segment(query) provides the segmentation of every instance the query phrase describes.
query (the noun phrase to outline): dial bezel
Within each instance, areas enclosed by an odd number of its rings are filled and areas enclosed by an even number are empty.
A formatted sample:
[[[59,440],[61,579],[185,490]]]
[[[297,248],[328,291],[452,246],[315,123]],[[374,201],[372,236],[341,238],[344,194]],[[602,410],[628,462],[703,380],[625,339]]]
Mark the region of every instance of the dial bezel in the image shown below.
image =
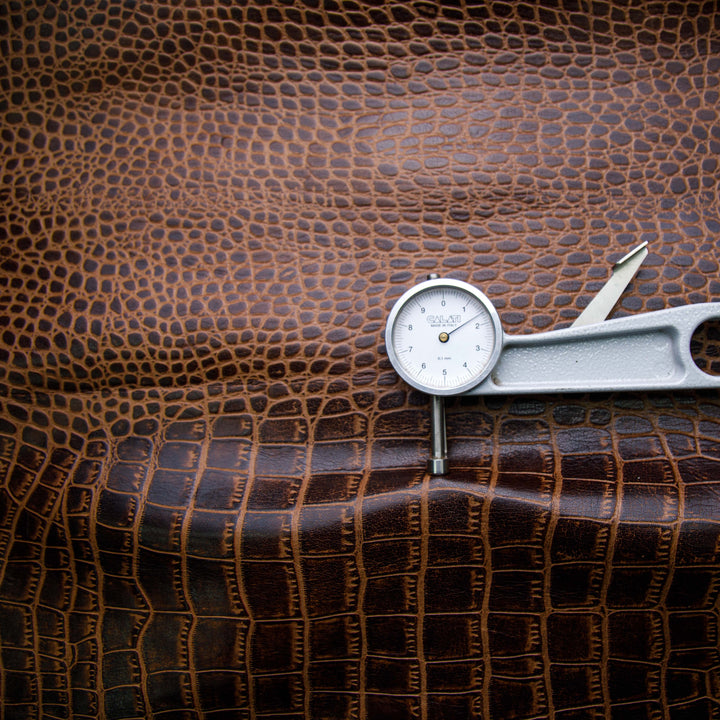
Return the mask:
[[[394,369],[403,380],[416,389],[431,395],[459,395],[475,387],[491,373],[499,358],[503,343],[503,332],[501,322],[496,309],[487,296],[475,287],[463,281],[445,278],[434,278],[422,282],[409,289],[396,301],[387,320],[385,336],[387,354]],[[394,331],[396,319],[403,308],[418,295],[430,290],[434,290],[440,287],[453,288],[467,293],[479,301],[490,318],[494,334],[492,351],[484,367],[468,381],[460,385],[444,388],[425,385],[404,369],[394,345]]]

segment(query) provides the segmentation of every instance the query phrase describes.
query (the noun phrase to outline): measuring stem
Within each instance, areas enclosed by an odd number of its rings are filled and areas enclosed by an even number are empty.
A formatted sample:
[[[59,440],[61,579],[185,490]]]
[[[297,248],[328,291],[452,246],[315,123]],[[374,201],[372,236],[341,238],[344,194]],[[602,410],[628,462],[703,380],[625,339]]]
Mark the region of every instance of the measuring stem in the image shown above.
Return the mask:
[[[428,462],[428,473],[435,475],[441,475],[446,473],[448,468],[446,431],[444,397],[431,394],[431,426],[432,456]]]

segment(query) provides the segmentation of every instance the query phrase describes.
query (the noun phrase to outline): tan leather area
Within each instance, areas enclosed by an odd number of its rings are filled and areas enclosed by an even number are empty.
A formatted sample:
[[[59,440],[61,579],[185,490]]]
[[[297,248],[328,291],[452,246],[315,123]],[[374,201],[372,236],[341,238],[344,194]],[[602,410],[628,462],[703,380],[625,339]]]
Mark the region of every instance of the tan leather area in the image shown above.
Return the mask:
[[[384,353],[384,327],[389,310],[402,292],[431,272],[472,282],[490,296],[508,332],[527,333],[568,326],[607,279],[613,262],[644,240],[651,253],[613,314],[630,314],[719,299],[720,15],[712,2],[384,2],[380,0],[287,0],[216,3],[6,3],[0,10],[0,477],[0,693],[3,717],[437,719],[718,718],[720,697],[718,614],[720,526],[720,402],[716,391],[459,399],[447,403],[451,472],[440,479],[424,472],[429,449],[428,400],[399,381]],[[716,333],[697,343],[706,368],[717,362]]]

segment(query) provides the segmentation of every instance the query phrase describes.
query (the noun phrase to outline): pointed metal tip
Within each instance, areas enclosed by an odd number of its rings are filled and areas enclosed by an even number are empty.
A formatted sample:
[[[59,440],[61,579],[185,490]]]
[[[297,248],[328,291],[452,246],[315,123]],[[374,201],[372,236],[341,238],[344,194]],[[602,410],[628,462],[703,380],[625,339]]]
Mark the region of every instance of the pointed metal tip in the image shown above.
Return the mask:
[[[637,246],[629,252],[617,262],[616,262],[614,267],[617,267],[625,263],[640,253],[644,252],[645,256],[648,252],[647,248],[648,246],[648,241],[645,241]]]
[[[635,275],[648,253],[647,242],[643,242],[631,251],[613,266],[611,276],[593,299],[573,323],[571,327],[579,327],[604,321]]]

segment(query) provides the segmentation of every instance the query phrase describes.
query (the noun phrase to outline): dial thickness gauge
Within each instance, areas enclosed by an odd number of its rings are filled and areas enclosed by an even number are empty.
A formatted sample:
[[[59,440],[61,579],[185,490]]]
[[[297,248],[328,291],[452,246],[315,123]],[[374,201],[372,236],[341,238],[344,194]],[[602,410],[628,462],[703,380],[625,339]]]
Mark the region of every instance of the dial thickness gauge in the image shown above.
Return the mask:
[[[465,282],[433,276],[404,293],[390,311],[385,334],[387,352],[394,369],[409,385],[430,395],[432,455],[427,466],[431,474],[443,474],[448,467],[443,396],[464,394],[470,396],[553,393],[639,391],[720,388],[720,377],[704,372],[696,363],[691,350],[694,333],[703,323],[720,321],[720,302],[702,303],[607,320],[609,314],[648,253],[644,242],[615,264],[610,278],[571,327],[528,335],[505,334],[494,306],[482,292]]]
[[[473,286],[458,280],[434,278],[414,286],[399,298],[389,315],[386,331],[386,345],[389,358],[396,371],[406,382],[417,389],[433,395],[452,395],[461,393],[474,387],[488,375],[497,361],[502,348],[503,334],[498,313],[487,297]]]

